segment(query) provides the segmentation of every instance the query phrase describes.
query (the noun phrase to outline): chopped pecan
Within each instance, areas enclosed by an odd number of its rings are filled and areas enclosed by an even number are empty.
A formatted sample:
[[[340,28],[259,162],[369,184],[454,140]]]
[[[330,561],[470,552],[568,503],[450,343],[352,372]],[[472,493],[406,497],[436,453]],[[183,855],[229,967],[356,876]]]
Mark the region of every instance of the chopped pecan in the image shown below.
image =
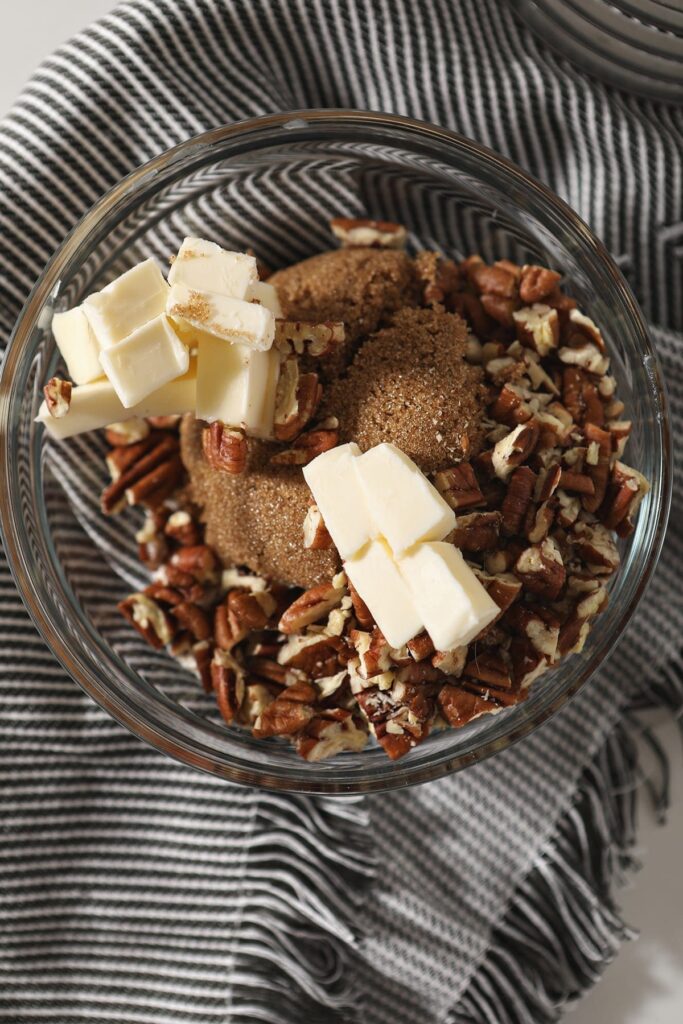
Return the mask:
[[[552,526],[555,519],[555,507],[548,501],[544,501],[535,511],[533,522],[530,527],[526,532],[527,538],[532,544],[540,543],[548,534]]]
[[[322,388],[316,373],[299,374],[299,360],[295,357],[290,357],[283,362],[277,384],[275,404],[274,427],[274,437],[280,441],[291,441],[301,433],[314,414],[322,395]]]
[[[553,463],[545,468],[539,476],[534,497],[541,502],[546,502],[554,495],[560,484],[562,469],[560,463]]]
[[[558,507],[556,521],[559,526],[566,529],[575,523],[581,510],[580,499],[569,495],[563,491],[557,491]]]
[[[339,437],[338,422],[333,416],[310,430],[299,435],[294,446],[271,457],[271,464],[301,466],[306,465],[320,454],[337,446]]]
[[[344,642],[339,637],[314,634],[310,636],[293,635],[279,650],[277,656],[278,664],[304,672],[310,678],[316,680],[334,675],[340,671],[340,656],[344,647]]]
[[[521,580],[526,590],[546,600],[553,601],[559,597],[566,579],[566,572],[561,554],[553,538],[547,538],[539,545],[532,545],[521,554],[515,565],[515,573]]]
[[[557,655],[557,649],[560,632],[560,621],[550,610],[517,603],[510,610],[505,619],[506,624],[525,637],[531,644],[535,650],[546,658],[549,663],[553,663]]]
[[[437,472],[434,476],[434,484],[441,495],[451,508],[456,509],[471,507],[484,503],[484,497],[479,487],[474,470],[470,463],[462,463]]]
[[[295,743],[297,751],[306,761],[315,762],[329,758],[346,751],[357,752],[365,746],[368,736],[367,731],[361,728],[350,711],[340,708],[334,708],[313,718],[297,738]]]
[[[583,375],[578,367],[564,367],[562,377],[562,402],[575,422],[582,422],[585,410],[583,394]]]
[[[532,421],[530,423],[518,425],[504,438],[495,445],[492,455],[492,464],[495,474],[502,480],[507,480],[512,470],[526,461],[535,448],[539,435],[539,429],[537,424]]]
[[[480,571],[476,571],[477,576],[491,598],[500,608],[500,615],[487,627],[488,631],[517,599],[521,592],[522,584],[515,576],[509,573],[487,574]]]
[[[396,223],[364,218],[352,218],[338,217],[330,220],[330,227],[334,235],[341,243],[343,247],[364,247],[402,249],[406,243],[407,235],[405,227]]]
[[[494,548],[498,545],[501,523],[503,518],[501,512],[477,512],[458,517],[455,528],[449,536],[449,540],[457,547],[464,551],[473,552],[480,552]]]
[[[561,475],[560,486],[565,492],[576,493],[591,497],[595,495],[595,486],[593,480],[589,475],[583,473],[563,469]]]
[[[167,521],[164,528],[165,535],[178,544],[182,546],[189,546],[191,547],[199,545],[201,540],[201,532],[198,526],[194,521],[190,513],[186,510],[177,510],[172,512]]]
[[[192,644],[192,654],[194,658],[197,672],[205,692],[210,693],[213,687],[211,669],[214,650],[213,645],[209,642],[205,640]]]
[[[170,566],[188,575],[201,582],[212,580],[215,576],[218,566],[218,562],[215,553],[206,545],[201,544],[193,546],[181,547],[172,554],[170,561]]]
[[[389,671],[392,667],[391,654],[391,649],[378,627],[374,626],[371,633],[353,629],[349,635],[358,655],[359,661],[358,672],[362,679],[368,680]]]
[[[586,342],[578,347],[561,347],[558,352],[559,358],[563,363],[581,368],[597,376],[605,375],[609,367],[609,360],[593,342]]]
[[[422,632],[408,642],[407,648],[412,658],[417,662],[419,662],[431,657],[435,652],[434,645],[430,637],[426,632]]]
[[[71,382],[53,376],[43,388],[45,400],[49,414],[54,418],[61,418],[68,414],[70,408],[71,400],[72,386]]]
[[[301,681],[286,687],[276,698],[264,708],[254,724],[253,735],[257,738],[280,735],[293,735],[302,731],[317,714],[315,704],[318,698],[318,692],[313,684]]]
[[[551,295],[559,283],[561,278],[560,274],[547,268],[536,265],[524,265],[522,269],[519,290],[520,297],[525,304],[530,305],[537,303]]]
[[[621,536],[629,532],[633,527],[635,514],[643,498],[650,488],[646,479],[642,474],[621,462],[617,461],[612,470],[612,478],[609,497],[602,517],[606,528],[617,530]]]
[[[292,602],[282,616],[279,623],[279,628],[282,633],[289,634],[297,632],[326,616],[331,610],[339,605],[344,595],[344,589],[334,587],[332,583],[324,583],[316,586],[306,591]]]
[[[437,651],[432,655],[431,662],[433,667],[448,676],[455,677],[462,676],[467,658],[468,646],[461,646],[445,652]]]
[[[113,423],[105,428],[105,438],[108,444],[114,447],[124,447],[143,440],[150,435],[150,424],[144,419],[134,417],[125,421]]]
[[[613,451],[617,459],[621,459],[623,454],[632,429],[632,422],[625,420],[614,420],[609,422],[608,427],[612,440]]]
[[[326,550],[333,547],[332,539],[326,527],[321,513],[317,505],[312,505],[309,508],[304,519],[303,528],[303,539],[305,548],[311,550]]]
[[[482,715],[494,712],[501,709],[496,703],[483,697],[470,693],[457,686],[450,684],[446,684],[441,689],[438,696],[438,705],[444,717],[453,728],[460,728]]]
[[[539,303],[517,310],[512,314],[518,340],[533,349],[542,357],[546,356],[557,347],[559,340],[559,318],[556,310]]]
[[[584,426],[584,435],[590,446],[595,446],[595,453],[591,452],[591,458],[587,458],[587,463],[585,471],[592,481],[594,486],[594,495],[586,494],[583,499],[583,505],[587,512],[595,513],[605,498],[610,471],[610,464],[612,452],[612,435],[595,424],[588,422]]]
[[[595,384],[585,373],[582,383],[582,395],[584,407],[584,423],[602,426],[605,420],[605,408]]]
[[[351,581],[347,579],[347,587],[351,598],[353,611],[359,627],[364,630],[370,630],[374,625],[374,619],[367,606],[356,590]]]
[[[464,670],[465,675],[474,678],[495,688],[508,689],[512,687],[512,680],[509,667],[501,656],[490,652],[476,652],[474,658],[467,663]]]
[[[223,718],[227,723],[231,723],[239,713],[244,697],[245,688],[243,670],[237,661],[227,652],[217,649],[214,653],[210,668],[212,685],[215,695],[218,708]]]
[[[175,489],[182,478],[184,471],[179,454],[178,438],[170,435],[150,435],[150,439],[138,443],[144,447],[144,454],[135,459],[135,446],[119,449],[128,453],[133,452],[133,459],[114,481],[102,491],[101,500],[102,511],[106,514],[113,514],[122,510],[126,502],[130,504],[144,504],[151,508],[160,505]]]
[[[202,448],[207,462],[213,470],[226,472],[232,475],[238,475],[244,472],[246,466],[248,451],[247,439],[241,430],[229,427],[219,421],[215,421],[202,429]]]
[[[611,533],[607,527],[600,523],[589,524],[578,521],[573,528],[573,542],[579,554],[596,574],[609,574],[615,571],[619,564],[619,555]]]
[[[513,636],[510,646],[510,656],[512,665],[514,686],[522,690],[527,689],[548,667],[547,659],[534,646],[527,636],[519,634]]]
[[[491,417],[500,423],[512,428],[529,420],[533,413],[524,399],[520,389],[514,385],[506,383],[489,409]]]
[[[578,309],[574,308],[569,311],[567,330],[568,340],[573,341],[576,336],[586,339],[597,347],[602,354],[607,350],[601,333],[599,329],[592,319],[580,312]]]
[[[248,682],[245,687],[245,693],[241,709],[241,717],[244,722],[252,727],[266,708],[276,697],[278,693],[277,687],[273,687],[263,682]]]
[[[206,611],[196,604],[188,602],[182,602],[172,607],[171,613],[183,629],[190,633],[195,641],[201,641],[211,639],[213,631],[210,620]]]
[[[521,466],[513,472],[501,507],[502,521],[502,526],[505,533],[510,536],[520,532],[527,512],[530,506],[536,483],[536,477],[533,471],[527,466]]]
[[[117,604],[118,609],[123,616],[153,648],[160,649],[171,642],[174,632],[170,619],[164,609],[155,601],[143,593],[133,593]]]
[[[325,322],[278,320],[275,326],[275,343],[280,351],[288,354],[293,351],[300,355],[305,353],[310,356],[317,358],[325,357],[335,351],[345,339],[345,324],[341,321],[326,321]]]

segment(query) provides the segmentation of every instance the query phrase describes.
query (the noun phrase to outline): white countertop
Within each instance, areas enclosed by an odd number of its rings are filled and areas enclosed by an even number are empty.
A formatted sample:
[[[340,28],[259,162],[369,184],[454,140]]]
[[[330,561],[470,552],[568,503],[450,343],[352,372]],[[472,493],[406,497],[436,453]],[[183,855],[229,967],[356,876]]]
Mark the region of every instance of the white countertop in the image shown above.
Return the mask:
[[[618,897],[626,922],[641,931],[639,941],[627,944],[596,987],[572,1012],[567,1020],[573,1024],[679,1024],[683,1018],[683,883],[681,879],[683,851],[683,765],[680,735],[672,722],[658,713],[654,718],[657,734],[666,746],[672,765],[672,805],[667,828],[658,827],[645,801],[641,801],[641,824],[637,854],[643,866]],[[0,112],[5,112],[34,68],[49,52],[92,20],[116,6],[107,0],[23,0],[13,6],[11,17],[5,19],[0,37]]]

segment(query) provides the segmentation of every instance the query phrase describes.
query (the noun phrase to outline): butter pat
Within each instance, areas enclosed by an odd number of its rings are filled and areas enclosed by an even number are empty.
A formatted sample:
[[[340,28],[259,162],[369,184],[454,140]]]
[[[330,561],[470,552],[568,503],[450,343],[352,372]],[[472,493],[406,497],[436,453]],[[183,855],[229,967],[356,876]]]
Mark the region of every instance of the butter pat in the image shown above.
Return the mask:
[[[460,551],[449,543],[430,542],[419,544],[397,562],[403,578],[409,588],[416,607],[437,650],[446,651],[468,644],[498,615],[500,610],[465,561]]]
[[[183,242],[171,266],[168,278],[170,286],[179,283],[199,292],[213,292],[241,299],[246,298],[249,287],[258,281],[257,260],[248,254],[232,252],[221,248],[218,244],[195,237],[186,237]]]
[[[371,517],[356,468],[361,452],[355,442],[338,446],[318,456],[303,469],[304,476],[322,516],[326,527],[342,559],[353,558],[378,532]]]
[[[101,350],[105,350],[121,341],[141,326],[164,312],[168,293],[168,286],[156,262],[151,258],[138,264],[100,291],[86,298],[82,306]]]
[[[127,409],[121,403],[112,384],[107,380],[96,381],[72,388],[70,408],[66,415],[58,419],[51,417],[44,401],[41,406],[36,420],[43,423],[50,434],[59,439],[64,439],[75,435],[104,427],[111,423],[120,422],[130,419],[179,414],[194,411],[196,399],[196,368],[193,362],[186,374],[174,380],[148,395],[138,404]]]
[[[208,291],[193,289],[182,283],[176,283],[171,287],[166,308],[167,313],[182,327],[189,326],[198,332],[198,339],[207,334],[228,342],[246,345],[257,350],[267,350],[272,346],[275,328],[275,318],[272,312],[261,305]]]
[[[248,301],[256,301],[272,312],[276,319],[283,319],[283,314],[277,291],[274,285],[264,282],[257,281],[249,287],[246,297]]]
[[[57,345],[66,363],[69,376],[75,384],[83,384],[95,380],[103,374],[99,359],[100,349],[96,338],[83,309],[79,306],[65,312],[55,314],[52,321],[52,331]]]
[[[357,557],[344,563],[344,568],[348,577],[362,599],[368,607],[381,631],[392,648],[399,648],[423,630],[423,623],[410,589],[385,541],[380,540],[369,543]]]
[[[189,365],[189,351],[175,333],[168,318],[163,314],[136,329],[125,339],[102,352],[100,356],[101,365],[124,407],[128,409],[173,379],[187,372]]]
[[[200,338],[198,348],[197,393],[196,412],[197,418],[211,422],[218,420],[230,426],[243,428],[247,433],[260,437],[272,436],[277,378],[279,370],[279,355],[276,350],[259,351],[241,344],[227,344],[222,340],[205,335]]]
[[[410,458],[393,444],[383,443],[372,448],[358,459],[356,466],[371,517],[389,544],[395,555],[399,556],[418,542],[428,540],[441,540],[455,527],[455,514],[436,489]]]

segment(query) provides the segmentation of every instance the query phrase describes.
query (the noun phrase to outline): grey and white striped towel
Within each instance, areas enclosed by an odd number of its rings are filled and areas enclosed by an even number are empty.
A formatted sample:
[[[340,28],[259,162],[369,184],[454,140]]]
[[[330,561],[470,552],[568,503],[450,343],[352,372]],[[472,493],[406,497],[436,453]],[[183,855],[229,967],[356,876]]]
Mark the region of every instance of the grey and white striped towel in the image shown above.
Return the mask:
[[[565,1002],[591,984],[625,933],[609,896],[633,833],[631,785],[637,765],[624,709],[635,702],[682,703],[680,644],[683,497],[679,480],[668,550],[644,607],[606,670],[566,709],[525,743],[474,769],[413,791],[342,802],[241,790],[169,761],[126,733],[76,688],[40,643],[19,601],[4,562],[0,565],[1,723],[0,1020],[133,1024],[362,1021],[371,1024],[507,1024],[555,1020]],[[551,185],[588,221],[618,259],[653,325],[670,388],[677,428],[683,424],[683,314],[683,111],[609,90],[544,49],[496,0],[137,0],[131,0],[58,51],[37,71],[0,131],[0,323],[5,339],[43,263],[87,207],[127,171],[167,147],[216,124],[274,110],[322,106],[384,109],[442,123],[501,151]],[[106,532],[84,535],[66,505],[61,526],[65,558],[71,552],[96,598],[96,559],[107,546]]]

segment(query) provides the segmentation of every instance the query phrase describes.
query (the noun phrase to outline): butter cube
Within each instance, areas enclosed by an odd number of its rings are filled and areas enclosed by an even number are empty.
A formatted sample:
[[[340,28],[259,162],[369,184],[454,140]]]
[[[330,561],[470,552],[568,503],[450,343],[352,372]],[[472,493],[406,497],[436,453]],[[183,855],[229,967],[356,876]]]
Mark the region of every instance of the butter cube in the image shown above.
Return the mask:
[[[420,541],[441,540],[455,527],[455,514],[436,489],[410,458],[393,444],[383,443],[369,450],[358,459],[356,466],[371,516],[397,557]]]
[[[167,313],[183,328],[189,327],[197,331],[197,340],[208,334],[228,342],[246,345],[258,350],[267,350],[272,346],[275,329],[275,319],[273,313],[262,305],[208,291],[193,289],[182,283],[176,283],[171,287],[166,308]]]
[[[93,294],[85,299],[82,305],[101,350],[105,349],[123,340],[136,329],[164,312],[169,287],[154,259],[148,259],[133,267],[99,292]]]
[[[303,468],[303,473],[324,521],[326,527],[342,559],[353,558],[378,532],[372,520],[356,468],[361,452],[355,442],[334,447],[318,456]]]
[[[100,356],[101,365],[125,408],[138,404],[145,397],[189,370],[189,351],[176,335],[170,322],[164,313],[130,333],[128,337],[102,352]]]
[[[99,359],[100,350],[96,337],[81,306],[54,315],[51,326],[55,341],[66,363],[69,376],[75,384],[84,384],[96,379],[103,374]]]
[[[437,650],[448,651],[471,642],[499,613],[499,608],[464,560],[460,551],[450,543],[431,542],[418,544],[398,561],[402,576],[410,590],[416,607]]]
[[[211,422],[217,420],[234,427],[240,427],[253,436],[264,437],[272,436],[277,378],[279,371],[279,355],[276,350],[258,351],[245,345],[231,344],[209,335],[202,335],[199,341],[196,417]]]
[[[399,648],[423,630],[423,623],[412,594],[394,559],[390,550],[384,541],[380,540],[369,543],[357,557],[344,563],[345,572],[360,596],[368,607],[381,631],[392,648]]]
[[[61,439],[104,427],[111,423],[122,422],[135,418],[181,414],[194,411],[196,399],[196,367],[193,361],[186,374],[173,380],[145,397],[139,404],[127,409],[121,403],[112,384],[107,380],[96,381],[72,388],[70,408],[66,415],[56,419],[49,414],[46,403],[42,403],[36,421],[44,424],[48,432],[56,438]]]
[[[169,285],[183,284],[192,289],[201,292],[213,292],[240,299],[244,299],[250,286],[259,280],[256,259],[246,254],[228,251],[215,243],[195,237],[186,237],[183,242],[171,266],[168,277]]]
[[[257,281],[249,287],[246,297],[248,301],[256,301],[272,312],[276,319],[283,319],[283,314],[276,287],[266,282]]]

